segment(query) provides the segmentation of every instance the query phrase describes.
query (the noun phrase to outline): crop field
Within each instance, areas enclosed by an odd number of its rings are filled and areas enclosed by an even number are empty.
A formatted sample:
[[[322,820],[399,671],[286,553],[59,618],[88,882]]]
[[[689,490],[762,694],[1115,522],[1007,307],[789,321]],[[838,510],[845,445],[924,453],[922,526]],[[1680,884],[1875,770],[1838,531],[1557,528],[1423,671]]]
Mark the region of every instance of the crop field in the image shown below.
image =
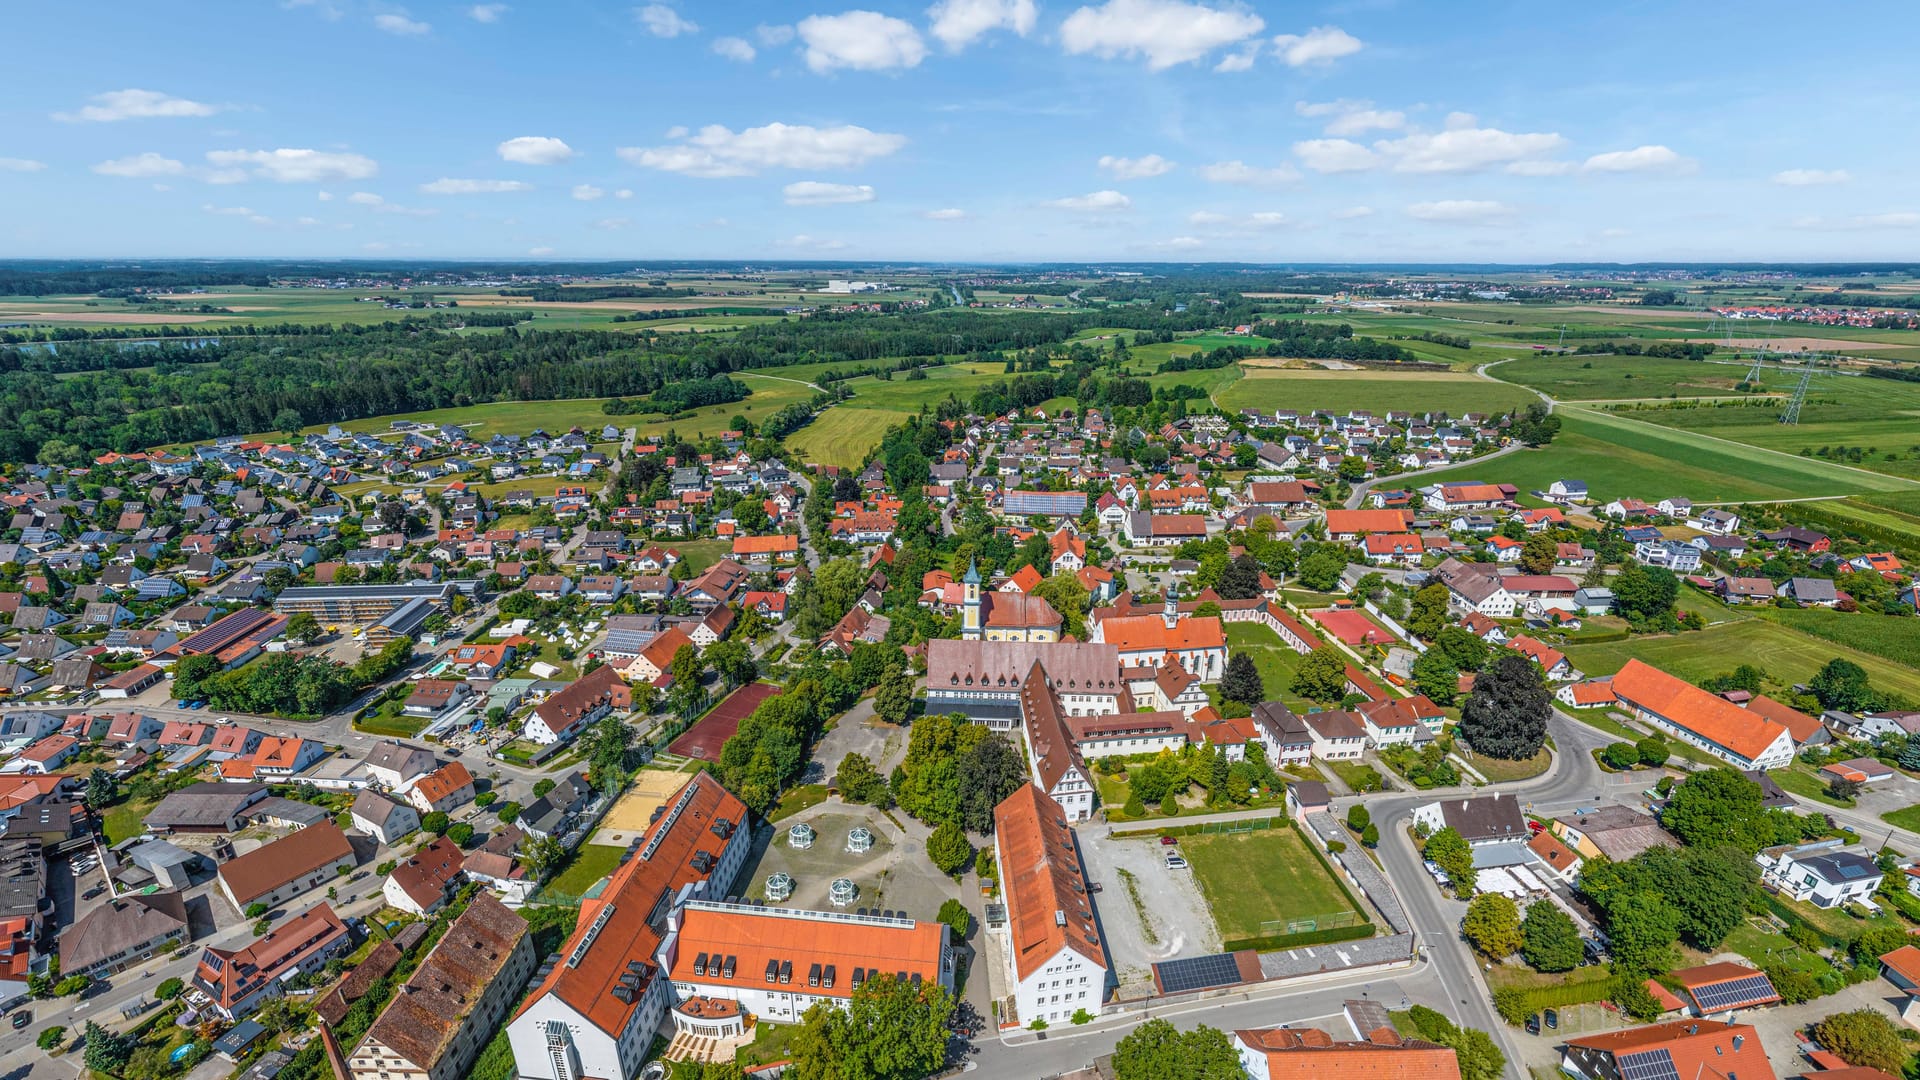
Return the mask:
[[[1231,411],[1243,408],[1343,411],[1358,408],[1381,412],[1392,410],[1440,410],[1456,416],[1471,412],[1500,412],[1538,400],[1525,388],[1487,381],[1466,373],[1302,370],[1265,368],[1249,368],[1240,380],[1216,396],[1221,408]]]
[[[886,429],[905,420],[912,413],[887,409],[851,408],[843,404],[826,410],[806,426],[787,437],[786,443],[800,454],[803,461],[853,468],[859,466],[867,453],[879,444]]]
[[[1492,377],[1537,389],[1557,399],[1573,401],[1736,395],[1735,386],[1746,376],[1746,368],[1740,364],[1650,357],[1599,355],[1551,356],[1529,355],[1507,360],[1487,372]],[[1791,377],[1775,372],[1767,381],[1770,389],[1789,389]]]
[[[1472,478],[1512,483],[1524,490],[1541,490],[1560,477],[1586,480],[1593,497],[1603,502],[1623,494],[1655,498],[1673,494],[1704,502],[1753,501],[1909,489],[1911,482],[1817,460],[1761,451],[1686,431],[1641,422],[1618,415],[1563,407],[1558,412],[1563,424],[1560,435],[1548,447],[1522,450],[1491,462],[1476,462],[1421,476],[1424,483]]]
[[[1792,454],[1819,455],[1824,448],[1857,447],[1864,451],[1856,463],[1850,456],[1843,460],[1865,469],[1920,480],[1920,385],[1860,377],[1823,377],[1813,386],[1796,425],[1779,424],[1780,405],[1764,406],[1732,402],[1691,408],[1634,410],[1626,414],[1635,419]]]
[[[1890,660],[1909,668],[1920,668],[1920,619],[1864,613],[1847,613],[1825,608],[1762,608],[1757,612],[1760,618],[1791,627],[1801,632]]]
[[[1829,641],[1825,641],[1765,619],[1755,618],[1719,624],[1700,631],[1674,635],[1638,636],[1622,641],[1591,644],[1568,643],[1563,650],[1588,676],[1612,674],[1634,657],[1695,683],[1729,671],[1743,663],[1756,664],[1777,681],[1805,683],[1829,660],[1837,656],[1852,660],[1868,672],[1874,686],[1920,702],[1920,670]]]
[[[1238,834],[1191,835],[1181,838],[1180,847],[1211,910],[1223,940],[1288,932],[1284,925],[1276,928],[1273,923],[1299,919],[1326,918],[1354,911],[1354,905],[1293,828],[1274,828]]]

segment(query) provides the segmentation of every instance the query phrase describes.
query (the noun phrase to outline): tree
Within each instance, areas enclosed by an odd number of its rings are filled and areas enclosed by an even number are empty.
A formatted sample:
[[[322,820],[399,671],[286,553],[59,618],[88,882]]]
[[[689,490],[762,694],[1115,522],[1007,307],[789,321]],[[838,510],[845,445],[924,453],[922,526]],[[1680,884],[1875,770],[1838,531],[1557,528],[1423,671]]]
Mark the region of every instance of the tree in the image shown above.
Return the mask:
[[[568,850],[555,837],[540,837],[528,840],[523,848],[523,854],[538,879],[543,879],[559,867],[567,859]]]
[[[1476,752],[1507,760],[1523,760],[1534,756],[1544,744],[1548,718],[1552,712],[1552,695],[1538,666],[1522,655],[1505,655],[1479,674],[1463,708],[1459,731]]]
[[[1454,1049],[1462,1080],[1498,1080],[1504,1073],[1506,1062],[1503,1054],[1486,1033],[1476,1029],[1458,1027],[1444,1015],[1428,1007],[1417,1005],[1409,1011],[1409,1019],[1419,1036],[1432,1042]]]
[[[707,648],[704,658],[720,675],[734,685],[742,685],[750,682],[758,676],[759,669],[743,637],[735,637],[728,640],[717,642]]]
[[[1458,695],[1459,671],[1445,653],[1437,648],[1429,648],[1416,659],[1410,668],[1416,690],[1440,706],[1451,705]]]
[[[588,765],[588,770],[595,788],[603,793],[613,793],[623,788],[628,777],[626,766],[633,739],[633,731],[623,718],[611,714],[601,718],[580,739],[580,749]],[[690,646],[682,646],[681,651],[690,651]]]
[[[683,644],[676,649],[670,662],[669,669],[675,691],[690,692],[699,684],[702,669],[702,665],[697,648],[691,644]]]
[[[1656,734],[1641,739],[1635,744],[1636,756],[1639,764],[1643,766],[1656,767],[1663,766],[1670,756],[1670,750],[1664,738]]]
[[[1224,700],[1236,701],[1251,705],[1267,700],[1265,688],[1259,672],[1251,656],[1243,652],[1232,654],[1226,665],[1219,684],[1220,692]]]
[[[1692,775],[1674,791],[1661,817],[1661,824],[1690,847],[1729,843],[1751,856],[1773,839],[1766,825],[1760,785],[1732,767],[1720,767]]]
[[[136,1042],[131,1036],[114,1034],[95,1022],[88,1021],[84,1030],[85,1049],[84,1062],[88,1069],[101,1073],[118,1074],[125,1066],[132,1055]]]
[[[1645,978],[1628,975],[1615,978],[1609,991],[1609,999],[1630,1018],[1642,1022],[1650,1022],[1662,1016],[1664,1008],[1647,987]]]
[[[903,724],[909,717],[914,699],[914,676],[903,670],[884,674],[880,679],[874,695],[874,706],[876,715],[885,722],[896,725]]]
[[[1446,626],[1433,640],[1434,647],[1445,655],[1460,672],[1477,672],[1485,667],[1491,656],[1491,646],[1463,626]]]
[[[937,915],[937,921],[945,924],[951,928],[953,938],[956,942],[963,941],[968,937],[972,924],[972,915],[959,900],[950,898],[942,902]]]
[[[302,642],[310,642],[318,639],[321,635],[321,625],[312,612],[300,611],[291,616],[285,630],[285,635],[292,640]]]
[[[1361,841],[1364,847],[1371,849],[1377,848],[1380,840],[1380,833],[1377,823],[1370,823],[1361,831]]]
[[[290,406],[279,409],[274,415],[272,425],[274,429],[283,433],[291,439],[297,436],[304,425],[304,419],[298,410]]]
[[[1306,588],[1321,592],[1331,592],[1336,590],[1347,564],[1343,549],[1326,545],[1300,561],[1298,568],[1298,580]]]
[[[1262,595],[1261,580],[1262,569],[1258,560],[1251,555],[1244,553],[1228,562],[1215,586],[1216,593],[1226,600],[1252,599]]]
[[[1470,847],[1461,835],[1450,826],[1446,826],[1434,833],[1428,838],[1424,851],[1425,858],[1435,863],[1452,883],[1457,895],[1464,899],[1473,896],[1477,879]]]
[[[1161,814],[1168,817],[1178,816],[1179,808],[1175,791],[1169,787],[1159,801],[1158,807]]]
[[[889,789],[885,779],[864,755],[857,753],[848,753],[842,760],[833,777],[833,783],[843,798],[850,802],[878,805],[891,801]]]
[[[1085,638],[1085,617],[1091,606],[1091,593],[1075,574],[1062,572],[1046,578],[1034,587],[1032,594],[1045,600],[1061,615],[1063,622],[1062,632],[1072,634],[1077,638]]]
[[[1028,782],[1028,770],[1021,752],[1003,735],[992,732],[959,759],[957,771],[960,823],[968,831],[984,834],[993,832],[994,810],[998,805]]]
[[[1531,574],[1547,574],[1554,568],[1558,560],[1556,540],[1546,532],[1531,534],[1523,545],[1519,561],[1522,568]]]
[[[256,901],[247,905],[243,913],[247,919],[257,919],[263,917],[270,909],[265,903]]]
[[[921,1080],[945,1064],[953,1002],[945,990],[933,982],[914,983],[884,975],[866,980],[845,1009],[817,1003],[805,1013],[791,1043],[792,1063],[785,1074],[791,1080]]]
[[[1470,944],[1489,959],[1500,960],[1518,950],[1523,942],[1518,906],[1509,898],[1499,893],[1484,893],[1474,897],[1469,904],[1462,923],[1462,934]]]
[[[1329,645],[1322,645],[1303,658],[1293,675],[1291,689],[1297,696],[1320,702],[1339,702],[1346,693],[1346,662],[1342,654]]]
[[[465,846],[471,839],[474,833],[474,827],[468,822],[458,822],[449,826],[446,833],[447,838],[458,846]]]
[[[56,1025],[43,1030],[36,1039],[36,1045],[40,1050],[50,1051],[62,1045],[66,1037],[67,1027],[60,1025]]]
[[[1886,1017],[1872,1010],[1862,1009],[1829,1016],[1812,1027],[1812,1035],[1820,1045],[1853,1066],[1877,1069],[1895,1076],[1903,1073],[1909,1054],[1896,1028]]]
[[[556,787],[556,782],[549,778],[542,778],[533,784],[533,795],[535,799],[543,798]]]
[[[1113,1071],[1118,1080],[1235,1080],[1242,1076],[1238,1054],[1224,1032],[1204,1024],[1184,1033],[1165,1019],[1155,1018],[1139,1024],[1116,1045],[1112,1058]]]
[[[1348,811],[1346,817],[1347,827],[1354,832],[1362,832],[1371,822],[1370,813],[1363,804],[1355,803]]]
[[[1407,626],[1409,631],[1425,641],[1432,642],[1448,623],[1450,595],[1446,585],[1436,582],[1423,587],[1413,594]]]
[[[1651,567],[1629,562],[1614,579],[1611,587],[1615,595],[1616,609],[1625,617],[1635,622],[1658,618],[1670,614],[1678,597],[1678,580],[1672,572],[1662,567]]]
[[[1609,908],[1607,930],[1614,971],[1621,974],[1645,976],[1670,970],[1673,962],[1673,945],[1677,939],[1681,916],[1675,908],[1660,896],[1651,892],[1634,892]]]
[[[1521,925],[1523,940],[1521,951],[1524,960],[1537,971],[1555,973],[1573,970],[1582,959],[1583,945],[1577,928],[1570,917],[1551,901],[1540,900],[1530,904]]]
[[[96,767],[89,772],[86,783],[84,802],[91,809],[97,811],[111,802],[118,795],[118,784],[111,773],[104,769]]]
[[[929,837],[926,847],[929,858],[942,872],[951,876],[956,875],[974,852],[959,824],[949,821],[937,826]]]
[[[1128,797],[1123,806],[1123,812],[1128,818],[1136,819],[1146,816],[1145,804],[1138,791],[1130,786]]]
[[[1622,770],[1631,768],[1638,764],[1639,756],[1636,746],[1631,742],[1617,741],[1607,745],[1601,752],[1601,756],[1606,765],[1613,769]]]
[[[1837,657],[1828,661],[1808,684],[1823,709],[1851,712],[1874,711],[1880,708],[1884,701],[1883,696],[1871,688],[1868,675],[1857,663]]]
[[[449,827],[449,816],[443,811],[433,811],[421,817],[421,826],[423,830],[439,835],[444,835]]]
[[[510,800],[500,804],[494,809],[500,823],[504,825],[511,825],[517,820],[523,808],[519,802]]]

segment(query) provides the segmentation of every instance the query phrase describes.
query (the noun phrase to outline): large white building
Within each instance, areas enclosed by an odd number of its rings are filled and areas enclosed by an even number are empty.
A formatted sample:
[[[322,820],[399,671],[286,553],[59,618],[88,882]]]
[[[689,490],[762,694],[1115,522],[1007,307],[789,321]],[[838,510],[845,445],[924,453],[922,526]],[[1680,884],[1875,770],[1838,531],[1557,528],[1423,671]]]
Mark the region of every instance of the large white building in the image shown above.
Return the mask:
[[[525,1080],[628,1080],[635,1075],[674,1001],[671,984],[660,976],[657,954],[666,931],[666,916],[678,902],[725,896],[752,846],[745,805],[706,774],[698,774],[683,787],[649,828],[639,849],[614,874],[599,896],[583,901],[576,930],[560,951],[561,960],[530,995],[507,1028],[519,1076]]]
[[[1632,710],[1638,719],[1730,763],[1743,770],[1770,770],[1791,764],[1795,747],[1789,728],[1751,709],[1746,709],[1636,659],[1630,661],[1612,678],[1611,687],[1618,701]]]
[[[1080,753],[1073,730],[1050,683],[1050,678],[1039,662],[1034,662],[1022,689],[1021,704],[1027,737],[1028,763],[1033,782],[1059,806],[1070,822],[1090,819],[1095,803],[1095,789],[1091,774]]]
[[[1169,656],[1183,669],[1206,683],[1216,682],[1222,674],[1227,660],[1226,639],[1220,617],[1181,616],[1173,599],[1169,595],[1163,614],[1102,618],[1089,633],[1090,641],[1114,645],[1123,668],[1145,668],[1157,671],[1166,664]]]
[[[1014,1016],[1001,1018],[1026,1026],[1039,1019],[1051,1024],[1069,1022],[1080,1009],[1099,1017],[1107,991],[1109,963],[1093,909],[1075,837],[1060,806],[1034,785],[1025,785],[995,809],[995,852],[1007,917],[1003,944],[1008,966],[1007,985],[1014,987]]]
[[[1024,681],[1037,660],[1052,677],[1061,704],[1069,716],[1111,715],[1121,712],[1121,700],[1129,688],[1121,676],[1119,654],[1115,646],[1087,643],[935,639],[928,642],[926,695],[928,713],[961,713],[998,731],[1010,731],[1020,723],[1020,695]]]

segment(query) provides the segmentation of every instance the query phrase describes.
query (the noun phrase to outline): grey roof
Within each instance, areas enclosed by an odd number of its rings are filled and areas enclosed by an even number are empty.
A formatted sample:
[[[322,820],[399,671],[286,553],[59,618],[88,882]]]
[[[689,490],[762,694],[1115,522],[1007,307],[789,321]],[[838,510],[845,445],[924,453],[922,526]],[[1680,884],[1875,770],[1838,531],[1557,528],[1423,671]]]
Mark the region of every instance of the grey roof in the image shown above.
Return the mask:
[[[396,772],[405,779],[431,772],[438,764],[433,753],[427,749],[391,740],[386,740],[377,744],[366,756],[365,763],[369,768],[381,768]]]
[[[267,785],[255,783],[202,782],[190,785],[165,797],[144,819],[149,826],[174,827],[195,827],[222,826],[259,798],[259,794],[267,790]]]
[[[197,853],[189,851],[164,840],[151,840],[126,850],[126,857],[133,864],[152,871],[160,867],[183,866],[191,863],[200,857]]]
[[[928,642],[928,692],[996,692],[1018,696],[1021,684],[1037,659],[1058,693],[1118,694],[1122,687],[1118,651],[1112,644],[1060,642],[1049,643],[937,639]]]
[[[44,891],[45,863],[41,850],[41,841],[36,836],[9,840],[0,839],[0,918],[32,915],[38,912]]]
[[[81,917],[59,937],[58,953],[65,971],[83,971],[116,954],[158,939],[173,931],[186,932],[189,925],[184,898],[180,892],[156,892],[150,894],[130,896],[103,904]]]
[[[1826,882],[1840,884],[1865,880],[1881,876],[1882,872],[1874,860],[1856,852],[1848,851],[1836,851],[1827,853],[1794,858],[1796,865],[1807,868],[1816,873]]]
[[[290,822],[302,828],[326,821],[331,816],[324,808],[308,803],[272,796],[247,807],[249,816],[267,817],[280,821]]]
[[[393,813],[409,808],[390,797],[370,789],[362,789],[357,794],[351,808],[352,815],[371,822],[383,828]]]
[[[1469,798],[1450,798],[1440,802],[1443,821],[1470,843],[1503,840],[1526,841],[1530,835],[1517,801],[1513,797],[1497,794],[1492,796]]]

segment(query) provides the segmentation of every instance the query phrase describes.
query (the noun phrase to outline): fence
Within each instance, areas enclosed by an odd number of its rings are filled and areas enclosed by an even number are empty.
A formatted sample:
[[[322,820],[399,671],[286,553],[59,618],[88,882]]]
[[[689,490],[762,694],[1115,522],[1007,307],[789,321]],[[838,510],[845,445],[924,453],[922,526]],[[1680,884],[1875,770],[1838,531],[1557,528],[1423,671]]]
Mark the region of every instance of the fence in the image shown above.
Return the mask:
[[[1427,647],[1419,641],[1398,622],[1387,615],[1370,597],[1363,604],[1364,609],[1380,621],[1383,626],[1400,639],[1410,648],[1417,653],[1424,653]]]
[[[1172,836],[1227,834],[1239,834],[1285,826],[1287,820],[1282,811],[1276,809],[1272,816],[1159,827],[1110,831],[1110,837],[1117,839],[1123,839],[1165,835]]]
[[[1249,950],[1260,952],[1270,952],[1302,947],[1370,938],[1377,932],[1371,924],[1363,922],[1357,925],[1327,928],[1297,933],[1227,939],[1222,942],[1222,950],[1230,952]]]

